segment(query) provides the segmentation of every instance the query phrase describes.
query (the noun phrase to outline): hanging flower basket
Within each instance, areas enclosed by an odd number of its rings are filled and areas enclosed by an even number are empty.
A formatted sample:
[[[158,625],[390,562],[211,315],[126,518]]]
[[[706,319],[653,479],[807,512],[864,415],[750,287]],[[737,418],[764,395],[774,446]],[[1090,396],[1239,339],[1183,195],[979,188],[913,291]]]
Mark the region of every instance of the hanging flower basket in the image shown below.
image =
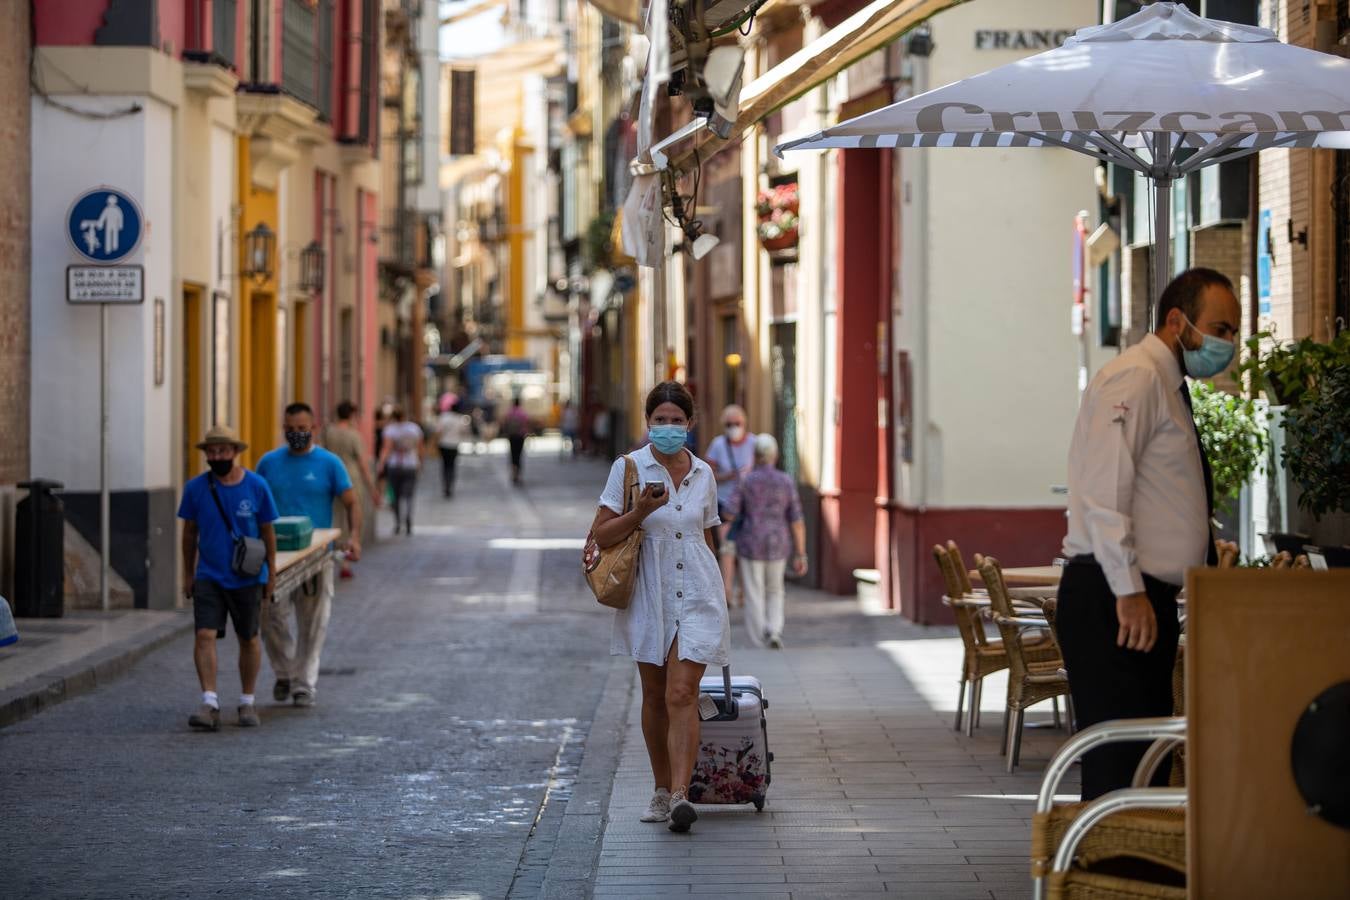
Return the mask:
[[[777,186],[768,191],[762,191],[758,196],[756,205],[759,221],[757,233],[762,246],[769,251],[779,251],[794,248],[798,244],[799,204],[797,183],[793,182]]]

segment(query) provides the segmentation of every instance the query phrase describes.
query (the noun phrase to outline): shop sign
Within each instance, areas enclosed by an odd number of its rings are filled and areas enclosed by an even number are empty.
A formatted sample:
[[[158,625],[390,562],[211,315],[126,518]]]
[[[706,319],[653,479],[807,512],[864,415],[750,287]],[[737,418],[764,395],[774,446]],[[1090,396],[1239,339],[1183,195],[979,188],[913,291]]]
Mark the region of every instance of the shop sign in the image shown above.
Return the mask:
[[[975,50],[1025,50],[1040,51],[1058,48],[1075,33],[1075,29],[983,29],[975,31]]]
[[[140,304],[144,300],[143,266],[108,266],[72,265],[67,267],[67,300],[71,303],[88,303],[93,304],[110,303]]]

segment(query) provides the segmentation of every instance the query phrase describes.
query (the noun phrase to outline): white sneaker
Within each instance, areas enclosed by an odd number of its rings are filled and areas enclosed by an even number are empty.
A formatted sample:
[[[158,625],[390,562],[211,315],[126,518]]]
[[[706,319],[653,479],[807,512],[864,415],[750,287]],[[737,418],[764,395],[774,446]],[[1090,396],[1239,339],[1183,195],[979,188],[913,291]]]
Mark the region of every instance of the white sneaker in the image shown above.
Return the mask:
[[[670,792],[666,789],[659,789],[654,793],[647,810],[639,819],[644,823],[655,823],[666,822],[669,818],[671,799]]]
[[[687,833],[699,817],[693,805],[685,796],[685,792],[682,790],[671,797],[669,820],[669,828],[672,832]]]

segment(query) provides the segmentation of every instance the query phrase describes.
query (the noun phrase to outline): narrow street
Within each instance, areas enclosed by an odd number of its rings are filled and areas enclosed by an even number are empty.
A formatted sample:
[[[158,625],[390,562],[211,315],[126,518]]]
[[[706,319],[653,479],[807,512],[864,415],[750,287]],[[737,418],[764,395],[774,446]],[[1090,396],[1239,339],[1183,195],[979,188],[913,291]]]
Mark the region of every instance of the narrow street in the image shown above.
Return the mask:
[[[8,897],[303,896],[482,898],[535,896],[548,853],[525,853],[527,840],[546,843],[569,787],[608,672],[609,615],[594,604],[577,572],[578,548],[604,477],[605,467],[592,461],[560,461],[543,440],[527,461],[527,484],[518,491],[509,486],[503,441],[491,455],[462,455],[459,491],[452,502],[441,499],[438,465],[429,464],[420,486],[414,537],[392,538],[389,513],[381,515],[381,542],[369,549],[355,579],[338,586],[315,709],[303,710],[271,703],[272,671],[265,663],[258,690],[262,727],[255,731],[235,728],[237,646],[232,635],[220,642],[222,730],[214,734],[190,733],[186,723],[198,694],[188,636],[146,657],[121,681],[0,732],[7,845],[3,894]]]

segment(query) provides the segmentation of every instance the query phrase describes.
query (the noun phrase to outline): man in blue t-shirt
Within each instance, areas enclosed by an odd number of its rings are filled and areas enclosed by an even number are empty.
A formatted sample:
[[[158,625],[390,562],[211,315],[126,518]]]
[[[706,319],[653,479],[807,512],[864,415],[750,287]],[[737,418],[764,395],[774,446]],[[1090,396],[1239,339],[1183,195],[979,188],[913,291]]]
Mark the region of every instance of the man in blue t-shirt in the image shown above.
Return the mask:
[[[348,557],[354,561],[360,558],[361,506],[344,462],[332,452],[314,445],[314,418],[312,408],[303,403],[293,403],[284,410],[284,430],[287,446],[270,451],[259,461],[258,472],[269,484],[282,516],[308,516],[316,528],[330,528],[334,499],[342,501],[348,519]],[[332,559],[325,564],[320,588],[313,597],[303,588],[290,596],[276,597],[263,614],[263,638],[276,678],[273,695],[279,703],[291,698],[296,706],[311,707],[314,702],[322,648],[331,611],[334,584]],[[292,607],[295,611],[296,635],[292,636],[290,625]]]
[[[184,566],[184,596],[193,602],[195,633],[194,658],[202,690],[202,706],[189,718],[190,727],[212,731],[219,730],[220,718],[216,685],[217,663],[215,641],[224,636],[227,616],[233,623],[240,645],[239,664],[241,683],[238,724],[245,727],[259,725],[253,696],[261,663],[259,635],[260,610],[264,596],[271,597],[269,573],[275,570],[276,543],[272,523],[278,517],[273,497],[265,481],[236,463],[237,454],[248,447],[226,426],[213,427],[197,447],[205,452],[210,471],[186,483],[177,517],[184,520],[181,548]],[[257,576],[240,575],[233,570],[235,536],[261,538],[266,546],[266,562]]]

